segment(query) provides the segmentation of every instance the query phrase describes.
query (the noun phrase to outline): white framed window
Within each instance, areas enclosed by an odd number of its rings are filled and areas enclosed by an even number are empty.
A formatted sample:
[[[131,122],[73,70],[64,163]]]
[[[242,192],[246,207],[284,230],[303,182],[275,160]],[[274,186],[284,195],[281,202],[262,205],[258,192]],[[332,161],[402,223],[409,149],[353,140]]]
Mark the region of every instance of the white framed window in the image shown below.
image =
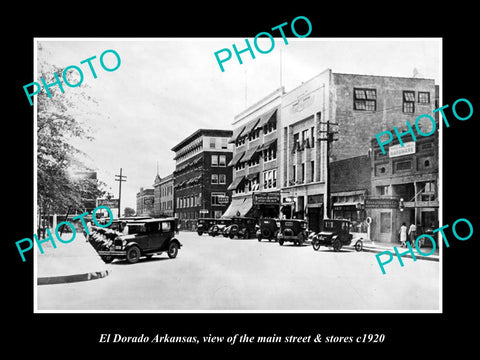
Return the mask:
[[[226,184],[226,174],[219,174],[218,177],[218,183],[221,184]]]
[[[219,162],[219,156],[217,155],[212,155],[211,158],[211,166],[213,167],[217,167]]]
[[[226,167],[226,155],[219,155],[218,158],[218,166],[222,167]]]
[[[219,180],[218,174],[211,174],[211,184],[218,184]]]

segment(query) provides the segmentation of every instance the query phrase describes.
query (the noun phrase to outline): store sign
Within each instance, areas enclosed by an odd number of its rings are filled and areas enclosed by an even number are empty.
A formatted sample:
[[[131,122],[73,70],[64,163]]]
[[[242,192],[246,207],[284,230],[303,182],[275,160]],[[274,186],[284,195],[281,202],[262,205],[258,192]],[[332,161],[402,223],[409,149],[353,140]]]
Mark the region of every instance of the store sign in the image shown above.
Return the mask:
[[[369,198],[365,199],[365,208],[386,208],[391,209],[398,208],[399,206],[399,200],[397,199],[381,198]]]
[[[416,142],[408,142],[403,144],[403,147],[399,144],[390,146],[389,151],[389,158],[396,157],[411,154],[415,154],[416,150]]]
[[[270,192],[266,193],[254,193],[253,196],[253,205],[280,205],[281,198],[280,196],[280,192]]]
[[[112,209],[112,208],[117,209],[119,208],[119,199],[97,199],[97,207],[100,206],[106,206]]]

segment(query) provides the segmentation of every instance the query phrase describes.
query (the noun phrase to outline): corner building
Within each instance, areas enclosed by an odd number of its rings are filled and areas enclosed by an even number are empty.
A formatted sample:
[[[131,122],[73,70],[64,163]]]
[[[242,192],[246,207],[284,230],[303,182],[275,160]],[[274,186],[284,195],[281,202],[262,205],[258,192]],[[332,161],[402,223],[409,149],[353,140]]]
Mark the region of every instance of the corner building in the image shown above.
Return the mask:
[[[230,200],[230,192],[227,188],[232,181],[232,171],[229,165],[232,159],[232,145],[227,142],[232,136],[232,130],[206,129],[199,129],[172,148],[175,154],[176,167],[173,173],[175,216],[179,219],[182,229],[193,229],[196,225],[196,219],[203,217],[219,218],[228,207]]]

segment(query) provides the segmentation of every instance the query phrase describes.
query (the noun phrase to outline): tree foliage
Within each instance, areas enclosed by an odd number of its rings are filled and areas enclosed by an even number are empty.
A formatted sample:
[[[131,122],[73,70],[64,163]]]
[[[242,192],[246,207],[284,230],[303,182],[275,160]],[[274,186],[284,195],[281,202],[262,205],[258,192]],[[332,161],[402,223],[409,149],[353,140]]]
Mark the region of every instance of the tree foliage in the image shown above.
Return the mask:
[[[69,209],[81,212],[85,207],[85,201],[95,199],[105,195],[104,184],[96,179],[76,179],[71,176],[71,164],[81,164],[78,158],[82,152],[72,145],[72,139],[93,140],[89,128],[79,122],[75,115],[75,111],[85,108],[84,103],[90,104],[90,108],[94,108],[96,101],[81,91],[77,91],[74,95],[75,99],[61,92],[59,86],[53,86],[49,89],[50,97],[44,89],[37,95],[37,203],[42,214],[64,213]],[[42,60],[38,64],[39,73],[38,78],[44,78],[48,85],[55,81],[54,72],[61,78],[63,69]],[[43,47],[39,46],[39,54],[42,54]],[[73,76],[71,73],[65,76]]]

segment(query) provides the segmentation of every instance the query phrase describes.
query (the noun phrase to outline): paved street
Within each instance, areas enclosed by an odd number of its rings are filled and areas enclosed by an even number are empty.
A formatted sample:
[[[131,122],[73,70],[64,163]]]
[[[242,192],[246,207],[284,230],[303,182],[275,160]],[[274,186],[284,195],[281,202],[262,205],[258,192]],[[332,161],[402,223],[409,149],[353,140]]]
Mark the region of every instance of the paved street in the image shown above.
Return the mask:
[[[360,310],[378,311],[389,310],[439,310],[439,282],[440,262],[404,258],[405,267],[401,267],[396,259],[386,266],[386,275],[382,275],[374,253],[362,252],[358,253],[348,248],[336,253],[326,247],[315,253],[310,245],[299,247],[266,241],[229,239],[222,237],[199,236],[191,232],[182,232],[177,236],[184,245],[176,259],[170,259],[164,254],[132,264],[117,260],[107,266],[110,275],[101,279],[73,283],[37,286],[38,310],[95,310],[104,311],[137,310],[300,310],[312,311],[323,310],[355,311]]]

